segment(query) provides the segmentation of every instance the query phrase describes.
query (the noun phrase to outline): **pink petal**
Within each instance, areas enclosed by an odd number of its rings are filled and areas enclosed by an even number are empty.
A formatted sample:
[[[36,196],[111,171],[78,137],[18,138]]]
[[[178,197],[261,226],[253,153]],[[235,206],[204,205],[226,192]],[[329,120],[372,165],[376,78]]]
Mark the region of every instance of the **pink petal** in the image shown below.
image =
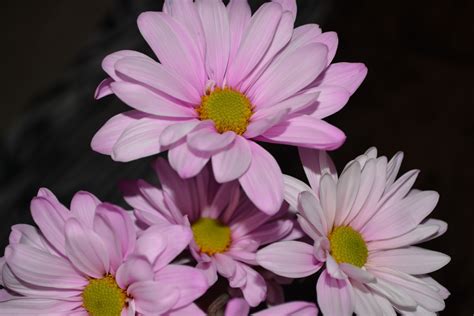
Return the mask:
[[[420,170],[411,170],[402,176],[385,191],[383,196],[380,200],[378,204],[378,208],[386,208],[391,206],[398,202],[402,199],[405,198],[410,191],[418,176]]]
[[[244,264],[239,265],[245,270],[246,274],[246,280],[245,284],[241,289],[245,299],[249,304],[249,305],[253,307],[257,306],[265,299],[266,295],[266,285],[265,281],[261,275],[253,269],[248,266]]]
[[[361,283],[365,283],[374,282],[375,280],[375,276],[371,273],[369,272],[364,269],[359,268],[350,264],[344,263],[339,264],[340,269],[348,276],[348,277]]]
[[[93,150],[102,154],[111,155],[112,153],[113,147],[125,129],[127,129],[131,124],[136,122],[140,119],[146,117],[146,114],[135,110],[125,112],[117,115],[108,120],[94,136],[91,142],[91,146]]]
[[[364,285],[354,281],[353,286],[355,303],[354,306],[354,312],[358,315],[384,315],[374,296],[368,288]]]
[[[228,131],[221,134],[217,132],[215,128],[213,123],[209,123],[213,125],[202,124],[193,130],[187,137],[187,142],[190,148],[198,151],[209,152],[216,152],[226,147],[232,143],[237,135],[232,131]]]
[[[285,11],[289,11],[292,15],[294,19],[296,18],[297,14],[297,5],[295,0],[272,0],[272,1],[281,5],[284,12]]]
[[[405,308],[412,309],[417,306],[416,301],[404,291],[402,287],[393,285],[387,282],[380,278],[377,278],[377,282],[371,283],[366,284],[369,288],[381,296],[389,300],[392,304],[396,306]]]
[[[188,121],[182,122],[177,122],[174,124],[170,125],[164,129],[160,136],[160,144],[163,146],[168,146],[173,144],[177,142],[183,138],[192,131],[200,124],[200,120],[192,120]]]
[[[201,92],[185,82],[180,76],[170,69],[165,67],[148,57],[126,57],[121,59],[115,64],[115,68],[118,73],[122,74],[136,82],[143,84],[142,88],[149,87],[156,89],[157,91],[191,104],[199,104],[201,100]],[[114,91],[113,84],[112,87]]]
[[[235,298],[230,300],[227,304],[224,315],[227,316],[238,316],[249,315],[250,307],[246,301],[244,299],[240,298]]]
[[[115,276],[117,283],[122,289],[126,289],[130,285],[136,282],[151,280],[154,278],[154,274],[152,268],[150,264],[146,258],[142,257],[132,257],[122,264],[117,270]]]
[[[181,142],[172,146],[168,153],[168,159],[171,166],[179,175],[181,178],[186,179],[191,178],[197,175],[202,170],[209,160],[211,156],[211,153],[209,153],[198,151],[192,149],[187,142],[181,140]]]
[[[285,108],[273,110],[272,108],[264,113],[260,113],[260,117],[256,119],[252,118],[252,120],[248,126],[246,131],[243,135],[247,138],[253,138],[258,136],[264,133],[270,129],[270,128],[279,123],[287,117],[290,110],[289,108]]]
[[[18,244],[12,247],[11,246],[6,249],[6,261],[9,267],[18,279],[29,284],[43,287],[69,289],[74,289],[81,288],[87,285],[88,281],[85,277],[81,276],[77,270],[72,266],[68,260],[62,257],[55,256],[45,252],[25,245]]]
[[[275,159],[265,150],[257,144],[253,142],[249,142],[252,153],[252,161],[250,166],[246,173],[239,178],[239,181],[243,189],[251,201],[263,212],[270,215],[274,214],[279,210],[283,200],[283,179],[281,171]]]
[[[287,203],[292,207],[297,210],[298,204],[298,198],[300,193],[304,191],[312,191],[311,187],[310,187],[305,183],[297,179],[287,175],[283,175],[284,181],[284,198]]]
[[[206,64],[206,70],[210,79],[215,81],[218,86],[223,86],[224,78],[228,63],[230,51],[230,30],[228,14],[225,5],[220,1],[206,0],[202,0],[196,3],[203,27],[206,43],[206,54],[205,58]]]
[[[228,82],[231,86],[235,86],[248,76],[264,56],[272,42],[282,14],[281,6],[273,3],[266,3],[257,10],[252,17],[243,35],[241,43],[236,55],[230,65],[227,74],[227,78]]]
[[[329,65],[327,69],[320,76],[313,85],[322,87],[327,86],[336,86],[341,87],[348,91],[351,94],[353,94],[364,80],[367,74],[367,68],[364,64],[360,63],[347,63],[343,62],[341,63],[336,63]]]
[[[309,191],[305,191],[300,193],[298,201],[298,209],[300,213],[316,230],[321,236],[327,236],[329,232],[332,227],[328,226],[323,209],[313,193]]]
[[[341,267],[331,255],[327,254],[326,259],[326,270],[330,277],[335,279],[342,280],[347,280],[348,278],[344,271],[342,271]]]
[[[5,315],[34,315],[32,314],[41,315],[70,315],[79,316],[72,312],[82,305],[80,301],[57,300],[59,299],[21,297],[2,302],[0,303],[1,309],[1,313]]]
[[[337,184],[337,197],[336,210],[335,225],[339,226],[343,224],[350,213],[354,204],[356,198],[360,187],[361,175],[361,168],[359,162],[354,162],[345,169],[341,175]]]
[[[171,311],[163,315],[164,316],[187,316],[191,315],[196,316],[206,316],[207,314],[202,311],[196,304],[191,304],[187,306],[182,308],[174,309]]]
[[[290,233],[293,228],[293,222],[290,220],[280,220],[276,221],[273,221],[263,225],[258,228],[258,230],[252,232],[245,237],[257,241],[261,245],[263,245],[278,241],[282,239]]]
[[[188,118],[192,118],[196,116],[196,112],[192,108],[186,107],[179,103],[179,101],[174,101],[167,97],[158,94],[139,84],[124,82],[115,82],[110,85],[112,90],[118,98],[131,107],[139,111],[154,115],[165,117]]]
[[[101,278],[109,272],[109,258],[108,251],[100,236],[90,229],[85,228],[78,220],[73,218],[68,220],[65,227],[66,239],[66,254],[69,259],[74,265],[78,269],[86,275],[96,278]]]
[[[151,315],[162,314],[172,309],[179,300],[179,291],[175,288],[173,284],[161,284],[157,282],[149,280],[150,281],[144,281],[133,283],[126,291],[132,296],[135,303],[136,309],[137,312],[142,314]]]
[[[160,284],[169,284],[176,288],[179,292],[179,299],[174,306],[174,308],[179,308],[188,305],[205,293],[209,286],[206,278],[200,270],[191,267],[176,265],[168,265],[159,271],[155,276],[155,281]]]
[[[314,274],[321,268],[322,264],[315,259],[313,253],[313,247],[305,243],[296,241],[284,241],[280,242],[274,243],[262,249],[257,252],[257,262],[266,269],[278,275],[293,278],[299,278],[308,276]]]
[[[127,162],[159,153],[165,149],[160,145],[159,140],[160,135],[164,129],[171,123],[169,122],[145,117],[133,123],[126,128],[113,147],[112,158],[116,161]]]
[[[325,315],[336,315],[341,316],[348,315],[348,316],[352,315],[354,308],[354,296],[352,287],[349,280],[340,280],[332,278],[325,269],[321,274],[318,280],[316,290],[317,288],[317,298],[321,311]]]
[[[30,225],[24,224],[16,224],[11,227],[11,232],[9,238],[9,242],[11,245],[20,243],[26,245],[42,250],[46,252],[50,252],[55,253],[55,251],[48,246],[48,243],[37,228]],[[2,265],[4,262],[4,257],[0,257],[0,271],[2,271]],[[1,279],[1,273],[0,275],[0,281]]]
[[[254,316],[265,316],[286,315],[311,316],[318,315],[318,310],[315,304],[307,302],[301,302],[295,301],[271,307],[265,310],[255,313]]]
[[[313,106],[308,109],[309,115],[316,118],[322,119],[327,117],[337,112],[343,108],[347,103],[351,94],[345,89],[340,87],[334,86],[324,86],[308,90],[308,91],[304,93],[319,93],[317,100],[314,104],[315,104],[315,108],[312,112]]]
[[[234,181],[232,182],[228,182],[220,185],[218,190],[215,194],[213,199],[211,203],[202,210],[201,211],[201,217],[215,218],[219,218],[221,213],[225,210],[225,208],[229,203],[229,196],[232,196],[234,191],[240,190],[240,186],[239,186],[238,182]]]
[[[259,139],[269,142],[303,147],[316,149],[333,150],[339,148],[344,142],[346,137],[342,131],[324,121],[305,115],[292,118],[277,124],[265,132]]]
[[[372,217],[361,231],[368,241],[392,238],[403,234],[415,228],[426,216],[432,212],[439,199],[439,193],[432,191],[422,191],[415,194],[411,195],[388,208],[381,210]]]
[[[403,152],[397,152],[389,162],[387,168],[387,173],[386,188],[390,188],[394,182],[399,171],[403,160],[404,156]]]
[[[376,252],[370,255],[369,260],[370,265],[390,268],[396,270],[410,274],[415,274],[419,275],[433,272],[441,268],[450,262],[450,257],[442,253],[421,248],[415,247],[410,247],[404,248]]]
[[[336,214],[336,202],[337,194],[336,196],[337,185],[332,176],[328,174],[324,174],[321,179],[319,191],[319,195],[321,206],[325,213],[326,218],[328,227],[333,227]]]
[[[229,59],[231,62],[234,58],[240,45],[242,38],[251,18],[252,12],[247,0],[231,0],[227,7],[229,19],[230,37],[230,54]]]
[[[318,44],[311,44],[296,50],[290,54],[283,54],[276,58],[269,66],[255,84],[249,91],[249,95],[254,97],[254,103],[258,107],[271,105],[279,102],[291,96],[305,87],[315,79],[325,67],[325,61],[327,54],[327,49],[324,45]],[[275,78],[280,78],[280,80],[272,80]]]
[[[66,221],[71,215],[63,206],[56,202],[44,197],[35,197],[31,203],[31,213],[34,220],[47,240],[49,241],[54,248],[62,254],[65,254],[65,247],[64,226]]]
[[[329,65],[332,61],[336,53],[338,45],[338,40],[337,33],[333,32],[324,32],[316,38],[315,43],[320,43],[326,45],[328,49],[327,60],[327,65]]]
[[[228,182],[237,179],[243,175],[248,169],[250,167],[252,156],[251,150],[248,141],[239,135],[237,135],[232,145],[228,148],[212,156],[212,165],[216,181],[220,183]]]
[[[299,156],[304,169],[305,174],[310,184],[313,192],[319,193],[320,183],[322,175],[327,174],[331,175],[337,181],[338,176],[333,162],[330,157],[325,151],[321,150],[316,150],[300,147],[298,147]]]
[[[96,207],[102,202],[91,193],[81,191],[76,193],[73,198],[71,202],[71,215],[72,215],[79,220],[79,222],[87,227],[91,228],[93,225]]]
[[[144,12],[138,18],[138,25],[141,33],[160,61],[162,65],[174,70],[179,76],[183,78],[192,86],[202,93],[204,92],[205,78],[205,73],[200,50],[195,44],[192,38],[183,25],[170,16],[160,12]]]
[[[102,67],[105,72],[114,80],[112,81],[122,81],[122,80],[116,72],[115,65],[120,59],[128,57],[149,58],[149,57],[140,52],[129,50],[122,50],[110,54],[105,57],[102,62]]]
[[[113,94],[113,92],[111,89],[111,83],[115,81],[111,78],[107,78],[102,81],[99,84],[96,89],[94,93],[94,98],[97,100],[102,98],[111,94]]]

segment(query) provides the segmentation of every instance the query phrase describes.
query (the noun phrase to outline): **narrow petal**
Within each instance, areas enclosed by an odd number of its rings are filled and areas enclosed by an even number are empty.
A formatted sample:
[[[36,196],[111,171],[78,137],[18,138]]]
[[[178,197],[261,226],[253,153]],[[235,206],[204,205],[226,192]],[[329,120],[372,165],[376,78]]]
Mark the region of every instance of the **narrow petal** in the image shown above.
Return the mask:
[[[153,88],[160,92],[177,99],[181,100],[190,104],[198,104],[201,99],[200,91],[185,82],[180,76],[170,69],[165,67],[148,57],[126,57],[119,60],[115,65],[116,72],[122,74],[136,82],[143,84],[143,89],[145,86]],[[113,84],[111,89],[115,90]]]
[[[336,195],[337,185],[332,176],[328,174],[324,174],[321,181],[319,192],[319,196],[321,205],[325,213],[326,218],[328,227],[333,227],[336,214]]]
[[[297,5],[295,0],[272,0],[273,2],[278,3],[281,5],[283,10],[285,11],[289,11],[296,20],[297,12]]]
[[[316,38],[316,43],[320,43],[326,45],[327,49],[328,49],[327,60],[327,65],[331,64],[332,61],[336,53],[338,45],[338,38],[337,33],[333,32],[324,32]]]
[[[330,277],[335,279],[342,280],[347,280],[348,278],[347,274],[342,270],[340,266],[336,261],[331,255],[327,254],[326,263],[326,270]]]
[[[320,93],[316,92],[312,93],[299,94],[291,97],[287,99],[269,107],[258,109],[256,111],[252,116],[252,121],[256,121],[262,118],[266,118],[272,113],[279,112],[284,109],[288,109],[288,115],[294,114],[298,112],[304,112],[306,108],[311,107],[314,103],[318,101]]]
[[[187,136],[187,142],[190,148],[198,151],[209,152],[216,152],[230,145],[234,140],[236,136],[236,133],[232,131],[228,131],[221,134],[217,132],[214,126],[210,126],[206,124],[202,124],[198,127]]]
[[[345,89],[340,87],[334,86],[325,86],[323,87],[319,87],[309,90],[304,93],[319,93],[318,97],[316,102],[314,102],[315,108],[312,112],[309,109],[309,115],[316,118],[322,119],[327,117],[337,112],[343,108],[347,103],[351,94]],[[311,106],[310,109],[314,109]]]
[[[316,198],[314,194],[309,191],[305,191],[300,193],[298,207],[300,213],[317,231],[321,236],[328,236],[329,230],[333,227],[329,227],[326,220],[325,214],[319,202]]]
[[[236,55],[229,67],[227,74],[227,79],[230,85],[234,86],[240,83],[240,81],[247,77],[260,61],[263,57],[272,42],[282,14],[282,10],[280,5],[273,3],[266,3],[259,8],[253,15],[245,32]]]
[[[380,278],[377,278],[377,281],[372,283],[365,284],[374,291],[383,297],[384,297],[396,306],[405,308],[414,309],[417,305],[416,301],[404,291],[402,287],[393,285],[387,282]]]
[[[264,316],[285,315],[292,315],[307,316],[311,316],[318,315],[318,310],[315,304],[307,302],[301,302],[295,301],[271,307],[265,310],[258,312],[253,315],[258,316]]]
[[[182,122],[178,122],[174,124],[170,125],[164,129],[160,136],[160,144],[163,146],[168,146],[173,144],[184,138],[188,134],[194,130],[200,123],[200,121],[196,119],[197,120],[193,120]]]
[[[324,69],[327,56],[327,50],[326,46],[319,44],[310,44],[288,55],[284,54],[274,60],[269,66],[251,89],[248,94],[254,97],[254,103],[258,107],[263,106],[263,107],[275,104],[291,96],[305,87],[315,79],[321,72]],[[274,78],[280,78],[280,80],[274,80]]]
[[[167,97],[154,92],[142,85],[133,83],[123,82],[115,82],[110,85],[112,90],[118,98],[131,107],[137,110],[151,115],[155,115],[165,117],[188,118],[192,118],[196,116],[196,112],[192,108],[184,106],[184,105]]]
[[[113,94],[113,92],[111,89],[111,83],[115,81],[111,78],[107,78],[100,82],[96,89],[94,93],[94,97],[97,101],[98,100],[106,96]]]
[[[0,314],[5,315],[30,315],[34,314],[39,315],[69,315],[80,316],[72,312],[75,310],[81,305],[81,301],[74,301],[45,298],[29,298],[23,297],[21,298],[13,299],[6,301],[0,303],[0,307],[1,309]]]
[[[171,123],[169,122],[145,117],[135,122],[127,127],[117,141],[113,147],[112,157],[115,161],[126,162],[145,157],[159,153],[165,149],[160,145],[159,138],[162,132]]]
[[[128,128],[132,124],[138,121],[138,120],[147,116],[145,113],[134,110],[126,112],[116,115],[107,121],[99,130],[94,136],[91,142],[91,147],[93,150],[102,154],[111,155],[113,150],[113,147],[122,134],[124,130]]]
[[[76,269],[72,266],[68,260],[62,257],[55,256],[37,249],[24,245],[18,244],[7,249],[6,254],[6,261],[9,267],[18,279],[33,285],[52,288],[60,286],[60,288],[67,289],[74,289],[81,288],[87,285],[88,281],[85,277],[81,276]]]
[[[341,269],[348,277],[357,281],[361,283],[365,283],[374,282],[375,280],[375,276],[371,273],[364,269],[359,268],[350,264],[342,263],[339,265]]]
[[[400,169],[404,156],[403,152],[397,152],[389,162],[387,166],[387,173],[386,188],[390,188],[392,184],[393,184]]]
[[[350,213],[353,205],[358,193],[360,185],[361,177],[361,170],[359,162],[353,162],[349,167],[345,169],[340,178],[337,184],[337,195],[336,210],[335,225],[338,226],[342,225]]]
[[[297,179],[287,175],[283,175],[284,179],[284,199],[290,206],[296,210],[298,206],[298,200],[300,192],[307,191],[312,192],[312,188],[305,183]]]
[[[388,190],[388,188],[379,202],[377,206],[381,209],[390,207],[401,200],[401,199],[405,198],[410,191],[417,178],[419,174],[419,170],[411,170],[403,175],[392,184]]]
[[[71,215],[78,219],[80,223],[86,227],[92,228],[96,208],[101,202],[97,197],[90,193],[81,191],[76,193],[73,198],[71,202]]]
[[[251,18],[252,12],[247,0],[230,0],[230,1],[227,7],[229,19],[230,37],[231,44],[230,51],[229,60],[233,60],[240,46],[241,41],[247,27]]]
[[[181,141],[180,143],[174,144],[168,152],[168,159],[171,166],[179,175],[182,179],[187,179],[191,178],[195,176],[202,170],[209,160],[212,154],[191,149],[187,142]]]
[[[249,169],[252,159],[252,155],[249,142],[241,136],[237,135],[232,145],[228,148],[212,156],[212,165],[215,177],[218,183],[223,183],[238,179]]]
[[[246,280],[245,284],[241,289],[245,299],[249,304],[249,305],[253,307],[257,306],[265,299],[267,290],[265,281],[261,275],[256,271],[248,266],[244,264],[238,264],[246,271]]]
[[[283,177],[280,169],[274,158],[264,149],[254,142],[249,142],[250,147],[252,154],[252,159],[250,167],[245,174],[240,177],[239,181],[243,189],[251,201],[262,211],[270,215],[274,214],[279,210],[283,200]]]
[[[160,284],[172,284],[179,292],[179,300],[175,303],[174,308],[179,308],[188,305],[205,293],[209,286],[206,278],[200,270],[191,267],[176,265],[168,265],[159,271],[155,276],[155,281]]]
[[[277,124],[265,132],[259,139],[269,142],[303,147],[316,149],[333,150],[339,148],[344,142],[346,138],[345,134],[337,128],[323,121],[306,115],[292,118]]]
[[[136,282],[128,287],[127,292],[132,296],[135,303],[136,309],[137,312],[142,314],[151,315],[162,314],[172,309],[179,300],[179,291],[175,289],[173,284],[162,284],[149,280],[147,281]]]
[[[259,113],[261,114],[259,118],[252,118],[252,120],[248,126],[246,131],[243,135],[247,138],[253,138],[258,136],[264,133],[277,124],[286,119],[290,110],[289,108],[285,108],[275,110],[271,109],[263,113]]]
[[[226,306],[225,312],[225,316],[238,316],[249,315],[250,307],[246,301],[244,299],[240,298],[234,298],[229,301]]]
[[[142,281],[153,280],[154,274],[151,265],[145,257],[132,257],[119,267],[117,271],[115,276],[117,283],[120,287],[124,289],[133,283]]]
[[[352,287],[349,280],[339,280],[331,277],[325,269],[321,274],[318,280],[316,290],[317,288],[317,298],[321,311],[324,315],[337,316],[352,315],[354,308],[354,296]]]
[[[304,169],[305,174],[310,184],[313,191],[319,194],[320,183],[322,175],[327,174],[331,175],[336,181],[338,177],[336,169],[332,160],[326,151],[320,150],[316,150],[300,147],[298,147],[299,156]]]
[[[293,278],[299,278],[308,276],[314,274],[321,268],[322,264],[316,260],[313,254],[313,247],[310,245],[302,242],[292,241],[285,241],[274,243],[257,252],[257,262],[266,269],[278,275]]]
[[[355,303],[354,305],[355,307],[354,312],[358,315],[384,315],[376,300],[370,290],[364,285],[357,282],[352,283],[353,286]]]
[[[313,86],[318,86],[322,87],[327,86],[336,86],[341,87],[348,91],[351,94],[353,94],[364,80],[367,74],[367,68],[364,64],[360,63],[347,63],[344,62],[340,63],[335,63],[328,66],[328,67],[315,82]]]
[[[206,43],[206,54],[205,58],[206,62],[206,70],[210,79],[215,81],[219,87],[223,85],[223,84],[230,53],[230,30],[228,14],[225,6],[221,1],[207,0],[201,0],[196,3],[203,27]]]
[[[160,61],[164,66],[173,69],[176,73],[182,77],[191,85],[203,93],[205,82],[205,72],[203,63],[199,48],[195,44],[192,38],[183,25],[170,16],[160,12],[144,12],[138,18],[138,25],[141,33]]]
[[[409,248],[404,248],[382,251],[371,254],[369,258],[370,265],[385,267],[411,274],[419,275],[433,272],[441,268],[450,262],[450,257],[442,253],[417,247],[407,247]]]

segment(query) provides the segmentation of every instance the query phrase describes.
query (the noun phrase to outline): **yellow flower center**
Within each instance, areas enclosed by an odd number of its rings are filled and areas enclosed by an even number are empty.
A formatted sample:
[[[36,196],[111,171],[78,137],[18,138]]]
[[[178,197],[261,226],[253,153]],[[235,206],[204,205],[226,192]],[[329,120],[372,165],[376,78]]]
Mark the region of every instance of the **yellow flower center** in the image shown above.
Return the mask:
[[[192,229],[195,242],[199,248],[201,252],[211,255],[224,252],[227,250],[231,243],[231,231],[229,227],[221,223],[217,220],[210,218],[201,218],[192,225]]]
[[[83,306],[91,316],[120,316],[121,313],[126,304],[127,293],[118,286],[113,276],[108,275],[101,279],[91,279],[82,294],[83,302]]]
[[[348,226],[338,226],[329,235],[331,254],[338,263],[348,263],[358,267],[364,266],[367,260],[368,254],[368,250],[365,242],[360,233]]]
[[[230,88],[216,88],[215,90],[203,96],[201,104],[196,110],[201,120],[207,120],[209,119],[213,121],[216,129],[219,133],[223,133],[227,131],[233,131],[237,134],[241,135],[246,131],[252,112],[252,105],[249,99],[243,94]]]

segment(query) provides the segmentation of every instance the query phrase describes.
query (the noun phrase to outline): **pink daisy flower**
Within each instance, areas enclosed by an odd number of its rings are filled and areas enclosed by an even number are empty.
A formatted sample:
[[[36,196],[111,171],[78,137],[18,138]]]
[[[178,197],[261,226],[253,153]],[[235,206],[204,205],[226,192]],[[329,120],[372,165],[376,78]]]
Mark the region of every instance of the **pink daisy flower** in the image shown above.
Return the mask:
[[[417,170],[409,171],[395,181],[403,157],[402,153],[398,153],[388,163],[386,157],[377,157],[376,149],[372,148],[349,163],[339,178],[328,155],[323,151],[300,149],[300,156],[311,187],[296,179],[286,176],[285,200],[299,211],[298,222],[309,237],[314,240],[314,245],[296,241],[286,241],[273,244],[259,251],[257,255],[257,262],[267,269],[282,276],[298,278],[313,274],[326,264],[317,282],[317,299],[324,315],[350,315],[354,312],[359,315],[395,315],[395,310],[403,314],[430,315],[444,309],[444,300],[449,294],[446,289],[426,275],[441,268],[451,260],[447,255],[413,246],[441,235],[447,230],[447,223],[432,219],[425,220],[437,204],[439,195],[433,191],[419,191],[412,188],[418,174]]]
[[[216,282],[219,274],[228,279],[230,287],[240,289],[250,306],[256,306],[266,298],[266,284],[264,279],[252,266],[258,265],[255,258],[258,247],[285,238],[290,238],[293,233],[293,221],[288,218],[287,205],[282,207],[279,213],[271,216],[258,211],[248,198],[242,193],[238,181],[229,182],[221,185],[216,182],[209,167],[204,168],[195,178],[182,179],[163,158],[159,158],[153,166],[161,183],[161,188],[155,187],[142,180],[125,182],[122,186],[125,199],[135,210],[135,216],[153,229],[172,224],[191,227],[193,238],[189,247],[193,257],[197,262],[197,267],[206,273],[210,284]]]
[[[296,302],[290,302],[271,307],[256,313],[252,313],[252,315],[257,316],[286,316],[290,315],[295,316],[313,316],[318,314],[318,310],[316,306],[312,303],[295,301]],[[225,312],[224,316],[242,316],[249,315],[250,309],[248,305],[245,300],[239,299],[233,299],[228,302]]]
[[[138,239],[129,213],[116,206],[100,202],[94,195],[84,192],[78,192],[73,198],[70,211],[58,201],[54,195],[46,189],[41,189],[31,204],[31,213],[39,229],[29,225],[13,225],[9,244],[1,261],[1,285],[5,288],[0,296],[0,314],[16,315],[25,314],[58,315],[154,315],[175,311],[190,304],[207,290],[208,285],[203,273],[194,268],[169,264],[188,244],[192,236],[190,230],[178,225],[165,227],[160,231],[147,231]],[[154,255],[148,250],[152,239]],[[177,236],[170,243],[170,235]]]
[[[362,63],[331,63],[337,48],[338,39],[335,32],[322,33],[318,25],[310,24],[293,29],[297,3],[293,0],[277,0],[264,4],[253,15],[246,0],[231,0],[227,8],[221,0],[174,1],[166,0],[162,12],[145,12],[138,17],[139,30],[161,63],[136,51],[119,51],[106,57],[101,66],[110,77],[100,84],[96,93],[97,98],[113,93],[134,109],[113,117],[97,132],[92,141],[92,148],[96,151],[111,156],[114,160],[125,162],[166,151],[171,165],[182,178],[190,178],[198,174],[207,162],[211,161],[216,180],[220,183],[238,180],[246,194],[259,209],[269,214],[277,213],[283,200],[283,177],[277,161],[255,141],[259,141],[329,150],[338,148],[345,140],[343,132],[322,120],[343,107],[366,76],[366,68]]]

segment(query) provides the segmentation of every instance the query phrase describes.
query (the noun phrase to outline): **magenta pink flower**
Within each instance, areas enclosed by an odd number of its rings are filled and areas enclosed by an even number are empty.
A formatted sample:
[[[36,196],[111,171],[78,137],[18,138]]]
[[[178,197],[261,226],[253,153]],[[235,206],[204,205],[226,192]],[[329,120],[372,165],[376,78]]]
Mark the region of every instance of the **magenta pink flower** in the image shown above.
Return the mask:
[[[2,277],[1,284],[5,289],[0,296],[0,314],[15,315],[25,314],[58,315],[155,315],[177,310],[186,307],[207,290],[208,285],[203,273],[194,268],[169,264],[188,244],[192,236],[190,230],[181,226],[171,225],[160,231],[147,231],[138,239],[129,213],[116,206],[100,202],[94,195],[84,192],[78,192],[73,198],[70,211],[60,203],[50,191],[42,188],[31,204],[31,213],[39,229],[29,225],[14,225],[10,237],[10,244],[5,251],[5,256],[1,262]],[[148,249],[150,240],[153,239],[154,254],[144,250]],[[169,242],[171,235],[180,237]]]
[[[300,149],[300,154],[310,186],[289,176],[285,177],[285,198],[290,205],[299,211],[298,222],[309,237],[314,240],[314,245],[295,241],[277,242],[259,251],[257,255],[257,262],[267,269],[282,276],[298,278],[308,276],[318,271],[325,262],[325,267],[317,283],[317,296],[320,307],[324,315],[350,315],[354,312],[359,315],[395,315],[395,310],[403,314],[432,314],[444,309],[444,300],[449,294],[445,288],[426,275],[441,268],[450,261],[448,255],[412,246],[442,235],[446,231],[447,223],[432,219],[425,220],[437,204],[438,194],[433,191],[419,191],[412,188],[418,174],[417,170],[409,171],[395,181],[403,157],[400,152],[388,163],[386,157],[377,157],[376,149],[372,148],[349,163],[339,178],[332,162],[324,151]]]
[[[291,315],[296,316],[313,316],[318,314],[318,310],[316,306],[312,303],[304,302],[290,302],[271,307],[262,311],[256,313],[252,313],[252,315],[257,316],[287,316]],[[225,312],[225,316],[242,316],[249,315],[250,309],[248,305],[244,300],[240,299],[233,299],[228,302]]]
[[[366,76],[366,68],[363,64],[345,63],[331,64],[337,48],[338,39],[335,32],[323,33],[315,23],[294,29],[296,1],[280,0],[264,4],[253,15],[246,0],[231,0],[227,8],[220,0],[174,1],[166,0],[162,12],[145,12],[138,17],[139,30],[161,63],[136,51],[119,51],[106,57],[101,65],[110,78],[103,81],[97,89],[96,98],[113,93],[134,109],[111,118],[97,133],[91,143],[95,151],[112,156],[115,161],[129,161],[166,151],[171,165],[182,178],[189,178],[197,175],[208,161],[212,161],[213,171],[218,182],[223,183],[238,179],[246,194],[259,209],[269,214],[277,213],[283,200],[283,180],[281,171],[275,159],[254,141],[266,142],[330,150],[338,148],[345,141],[345,135],[338,129],[322,120],[343,107]]]
[[[182,225],[187,228],[191,227],[194,237],[190,245],[190,250],[197,263],[197,267],[205,272],[211,285],[216,281],[219,274],[228,279],[230,287],[240,289],[249,304],[254,307],[266,298],[266,286],[264,278],[252,267],[256,265],[256,250],[263,245],[286,238],[290,238],[293,230],[293,221],[288,218],[287,206],[282,207],[279,213],[271,216],[258,211],[248,198],[242,193],[237,180],[220,185],[214,180],[211,169],[206,167],[194,178],[182,179],[163,158],[159,158],[154,165],[162,188],[155,187],[142,180],[124,183],[122,187],[126,200],[135,210],[135,214],[138,219],[151,226],[148,230],[161,229],[167,225]],[[150,251],[155,251],[152,243],[150,243]],[[173,235],[173,239],[180,239],[178,235]]]

